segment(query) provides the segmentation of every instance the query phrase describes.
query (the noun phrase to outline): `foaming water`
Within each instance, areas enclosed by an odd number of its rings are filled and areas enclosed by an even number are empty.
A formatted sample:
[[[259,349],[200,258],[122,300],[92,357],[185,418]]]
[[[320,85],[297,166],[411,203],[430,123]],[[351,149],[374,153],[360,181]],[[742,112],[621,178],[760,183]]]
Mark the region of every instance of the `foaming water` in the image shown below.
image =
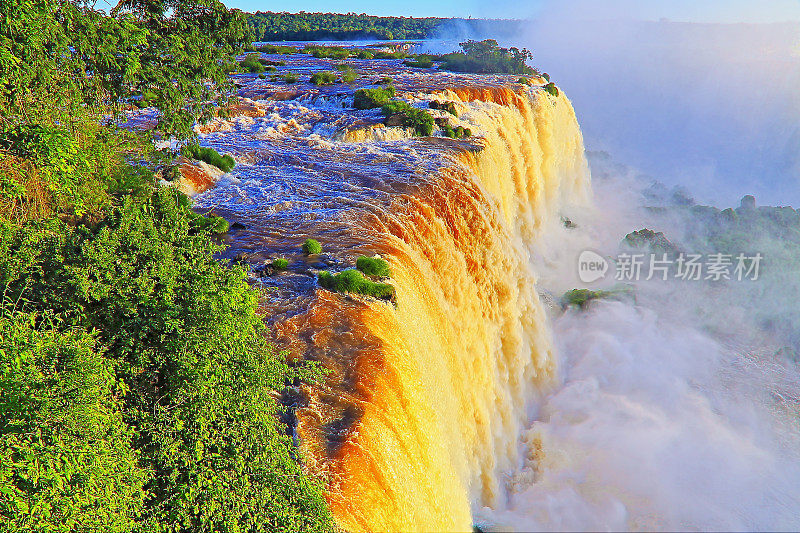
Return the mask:
[[[297,405],[297,435],[315,470],[328,477],[328,501],[339,524],[346,530],[471,530],[473,507],[503,503],[502,476],[521,462],[516,437],[530,421],[540,396],[554,376],[551,339],[531,264],[532,245],[567,209],[588,203],[589,185],[580,132],[569,100],[517,85],[516,91],[485,78],[479,86],[468,75],[458,84],[435,80],[448,89],[411,93],[413,100],[444,99],[456,102],[460,122],[476,134],[465,142],[439,138],[413,139],[397,130],[375,125],[371,114],[343,108],[327,98],[256,102],[259,116],[222,121],[208,129],[203,142],[236,154],[239,167],[216,188],[196,198],[201,209],[211,207],[248,227],[229,237],[236,251],[247,250],[265,257],[280,254],[290,257],[290,274],[259,279],[279,296],[268,303],[277,337],[297,356],[319,361],[331,371],[324,385],[303,391]],[[316,288],[312,272],[320,268],[342,270],[360,253],[381,253],[392,265],[398,305],[334,295]],[[295,252],[307,235],[323,241],[326,264],[312,263]]]
[[[523,433],[524,464],[505,483],[510,495],[506,507],[485,508],[477,513],[478,521],[492,531],[571,530],[797,530],[800,501],[800,376],[796,362],[779,350],[789,340],[762,328],[764,314],[783,315],[775,297],[782,291],[797,291],[797,280],[787,286],[777,270],[794,267],[788,262],[751,284],[653,281],[634,284],[635,298],[619,301],[597,301],[585,311],[553,309],[553,333],[559,369],[558,386],[543,399],[538,419]],[[575,269],[578,251],[589,248],[614,256],[625,233],[644,226],[662,229],[675,238],[682,228],[658,212],[636,210],[642,203],[641,184],[617,175],[611,180],[595,180],[596,207],[575,218],[579,228],[554,230],[546,247],[558,240],[559,250],[542,250],[541,254],[554,260],[540,262],[540,287],[558,292],[579,285]]]

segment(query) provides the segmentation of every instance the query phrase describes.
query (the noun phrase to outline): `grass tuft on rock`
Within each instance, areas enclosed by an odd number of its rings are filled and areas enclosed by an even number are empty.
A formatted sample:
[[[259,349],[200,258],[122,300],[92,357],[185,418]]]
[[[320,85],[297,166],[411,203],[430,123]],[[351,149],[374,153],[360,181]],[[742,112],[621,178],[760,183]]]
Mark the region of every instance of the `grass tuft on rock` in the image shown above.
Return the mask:
[[[361,256],[357,258],[356,264],[356,268],[367,276],[380,277],[391,277],[391,270],[387,261],[378,257],[373,257]]]
[[[307,255],[311,255],[318,254],[322,252],[322,247],[320,243],[316,240],[308,237],[302,246],[302,251]]]
[[[377,283],[365,278],[363,273],[355,269],[348,269],[335,275],[325,271],[319,273],[318,278],[319,283],[322,287],[336,292],[345,293],[355,293],[373,297],[380,299],[393,299],[395,294],[393,285],[382,283]]]

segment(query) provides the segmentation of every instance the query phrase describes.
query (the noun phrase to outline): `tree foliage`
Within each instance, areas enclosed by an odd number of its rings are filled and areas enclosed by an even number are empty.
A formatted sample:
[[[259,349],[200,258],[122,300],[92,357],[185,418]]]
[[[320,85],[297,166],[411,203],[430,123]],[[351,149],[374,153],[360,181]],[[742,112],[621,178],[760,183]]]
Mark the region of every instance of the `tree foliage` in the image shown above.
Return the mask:
[[[153,150],[148,134],[118,128],[112,118],[130,97],[145,93],[160,111],[160,131],[182,137],[225,96],[224,70],[245,31],[243,19],[214,0],[125,0],[108,15],[75,1],[11,0],[0,4],[0,318],[0,523],[9,531],[265,532],[270,531],[329,531],[332,527],[319,480],[307,473],[279,416],[281,407],[276,398],[286,385],[317,378],[314,367],[291,367],[266,339],[264,326],[256,311],[259,294],[248,286],[244,271],[217,262],[213,233],[227,230],[226,220],[192,212],[188,198],[170,187],[160,187],[156,172],[176,155]],[[226,166],[230,162],[213,152],[195,154]]]

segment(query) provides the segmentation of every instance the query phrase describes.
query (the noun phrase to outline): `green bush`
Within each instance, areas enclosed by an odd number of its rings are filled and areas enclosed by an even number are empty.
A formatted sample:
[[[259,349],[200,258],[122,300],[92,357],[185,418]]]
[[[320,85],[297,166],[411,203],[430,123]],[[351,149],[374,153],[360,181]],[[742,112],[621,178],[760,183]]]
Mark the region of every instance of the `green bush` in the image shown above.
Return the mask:
[[[284,81],[289,84],[297,83],[299,79],[298,75],[295,73],[285,73],[283,77]]]
[[[431,56],[425,55],[420,55],[415,58],[411,60],[404,61],[404,65],[411,67],[420,68],[433,68],[433,60]]]
[[[383,259],[374,257],[361,256],[357,258],[356,264],[356,268],[363,273],[369,276],[380,277],[391,277],[391,271],[388,262]]]
[[[252,73],[262,73],[265,69],[264,65],[259,61],[259,57],[260,57],[258,53],[249,53],[239,64],[241,69],[247,72]]]
[[[358,59],[374,59],[374,54],[367,50],[361,49],[351,50],[351,57],[354,57]]]
[[[59,478],[54,470],[34,485],[18,480],[21,490],[47,489],[40,496],[53,499],[42,508],[30,508],[45,520],[60,520],[60,512],[81,516],[73,501],[78,497],[88,524],[136,519],[138,531],[175,531],[190,524],[199,531],[324,531],[332,528],[319,483],[305,476],[292,442],[278,418],[281,407],[274,398],[288,380],[313,377],[309,370],[292,370],[266,340],[263,323],[256,313],[258,296],[248,285],[244,270],[224,268],[213,256],[220,250],[204,232],[193,229],[191,215],[173,190],[163,188],[142,199],[129,198],[97,227],[71,226],[57,219],[0,228],[0,290],[28,312],[61,317],[51,341],[64,347],[44,347],[43,360],[22,359],[32,369],[25,374],[3,372],[2,380],[17,380],[11,400],[30,421],[19,422],[51,432],[52,438],[20,442],[27,435],[9,435],[6,415],[0,428],[4,449],[0,475],[20,480],[44,466],[49,457],[68,470],[73,459],[58,451],[61,445],[89,450],[86,465],[74,464],[79,470]],[[18,366],[18,359],[4,348],[0,354],[5,369]],[[99,347],[93,354],[89,337],[68,333],[75,328],[93,332]],[[46,357],[58,358],[60,377],[33,369],[53,367]],[[144,504],[132,510],[141,496],[136,494],[146,472]],[[17,456],[6,450],[29,446],[37,453]],[[25,519],[30,514],[19,508],[3,515]],[[28,350],[24,341],[11,338],[19,354]],[[41,390],[40,379],[57,385],[51,390]],[[21,395],[32,399],[29,407],[18,402]],[[65,506],[48,517],[48,506]],[[137,431],[134,440],[120,422]],[[61,389],[53,378],[66,379]],[[114,414],[118,404],[122,411],[121,419]],[[125,450],[130,441],[136,455]],[[94,508],[93,500],[108,507]]]
[[[526,64],[526,61],[532,58],[532,54],[526,49],[519,49],[515,47],[507,48],[501,48],[495,40],[476,41],[470,40],[459,44],[464,51],[444,55],[437,58],[442,61],[441,68],[447,70],[459,72],[486,73],[531,74],[537,74],[536,70]]]
[[[396,92],[394,86],[386,86],[386,87],[367,89],[359,89],[354,92],[353,106],[357,109],[368,109],[381,107],[385,105],[389,102],[390,98],[394,97]]]
[[[434,100],[429,103],[429,108],[434,109],[445,111],[457,117],[458,114],[455,102],[448,101],[441,102]]]
[[[103,349],[94,337],[77,327],[59,328],[60,323],[51,316],[20,312],[12,316],[7,305],[0,303],[0,473],[0,513],[5,524],[3,531],[130,531],[136,527],[135,519],[142,509],[149,472],[140,463],[140,455],[133,445],[134,433],[123,417],[123,395],[126,387],[115,378],[115,361],[102,355]]]
[[[318,86],[335,84],[336,80],[336,76],[335,72],[323,71],[312,73],[310,80],[311,83]]]
[[[319,284],[324,288],[334,291],[344,293],[348,292],[361,294],[381,299],[390,299],[394,297],[394,288],[391,284],[373,282],[365,278],[363,274],[357,270],[353,269],[349,269],[335,275],[325,271],[319,273],[318,278]]]
[[[374,84],[378,85],[389,85],[393,84],[393,80],[390,76],[387,76],[383,77]]]
[[[286,270],[288,267],[288,260],[284,258],[275,258],[272,263],[272,267],[276,269],[277,270]]]
[[[531,85],[531,83],[530,79],[524,77],[520,77],[517,81],[517,83],[527,85]]]
[[[188,144],[181,148],[181,153],[188,158],[203,161],[218,168],[224,172],[229,172],[236,165],[233,157],[227,154],[224,157],[212,148],[202,147],[196,144]]]
[[[442,126],[443,133],[447,137],[457,139],[468,137],[472,135],[472,131],[468,128],[464,128],[461,126],[457,126],[456,128],[452,128],[448,123]]]
[[[395,115],[402,115],[403,126],[413,127],[418,135],[429,136],[433,133],[434,119],[428,112],[418,109],[403,101],[391,101],[382,106],[382,113],[387,117]]]
[[[350,52],[348,49],[340,47],[332,47],[315,45],[306,46],[305,52],[316,58],[345,59],[350,56]]]
[[[305,240],[302,246],[302,250],[305,254],[310,255],[318,254],[322,252],[322,247],[320,243],[316,240],[311,238]]]
[[[550,77],[548,73],[542,73],[541,76],[548,82],[552,81],[551,80]]]
[[[219,234],[226,233],[230,228],[229,222],[222,217],[213,215],[204,216],[193,212],[190,215],[190,219],[193,227],[202,231],[206,231],[215,234]]]
[[[268,54],[279,54],[283,55],[292,54],[296,54],[300,52],[296,47],[290,46],[281,46],[269,44],[264,44],[256,47],[255,48],[257,51]]]
[[[551,82],[549,83],[542,88],[551,95],[555,97],[559,97],[559,90],[555,84]]]
[[[344,83],[350,83],[354,81],[357,77],[357,73],[353,70],[347,70],[341,73],[341,81]]]
[[[410,56],[409,54],[401,51],[394,52],[378,51],[374,53],[374,59],[403,59]]]

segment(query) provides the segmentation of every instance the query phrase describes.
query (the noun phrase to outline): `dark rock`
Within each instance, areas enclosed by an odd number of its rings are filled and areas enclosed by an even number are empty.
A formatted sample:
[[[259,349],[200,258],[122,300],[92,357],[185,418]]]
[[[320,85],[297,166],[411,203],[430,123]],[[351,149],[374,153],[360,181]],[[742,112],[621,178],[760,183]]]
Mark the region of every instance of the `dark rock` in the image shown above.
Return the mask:
[[[387,126],[401,126],[405,125],[406,120],[406,116],[402,112],[397,114],[391,115],[384,120],[384,124]]]
[[[247,228],[247,226],[237,221],[238,222],[233,222],[230,227],[231,230],[242,230]]]
[[[676,253],[680,250],[666,238],[662,232],[656,232],[649,229],[645,228],[640,230],[627,234],[623,242],[629,246],[638,249],[649,248],[652,252],[663,253]]]

